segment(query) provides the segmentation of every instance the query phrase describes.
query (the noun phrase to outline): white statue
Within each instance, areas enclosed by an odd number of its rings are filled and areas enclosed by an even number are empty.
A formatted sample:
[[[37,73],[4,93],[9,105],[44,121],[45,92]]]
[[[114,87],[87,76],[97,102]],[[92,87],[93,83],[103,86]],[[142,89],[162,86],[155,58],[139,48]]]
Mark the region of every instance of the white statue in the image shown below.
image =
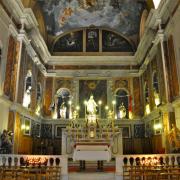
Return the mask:
[[[23,106],[27,108],[29,108],[31,101],[31,86],[29,86],[25,92],[24,94],[23,101]]]
[[[119,108],[119,114],[120,118],[125,118],[126,116],[126,109],[123,103],[122,103]]]
[[[97,105],[95,101],[94,100],[93,95],[91,95],[89,101],[88,99],[86,106],[87,104],[87,112],[92,115],[96,114],[97,109],[96,111],[96,109]]]
[[[66,111],[67,109],[65,105],[65,102],[63,102],[60,107],[60,117],[64,119],[66,119]]]

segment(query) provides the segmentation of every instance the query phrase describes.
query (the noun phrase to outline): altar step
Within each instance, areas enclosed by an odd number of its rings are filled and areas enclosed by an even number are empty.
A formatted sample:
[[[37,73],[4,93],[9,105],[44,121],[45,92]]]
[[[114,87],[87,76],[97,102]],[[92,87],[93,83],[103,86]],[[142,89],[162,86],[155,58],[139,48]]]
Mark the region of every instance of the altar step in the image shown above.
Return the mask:
[[[108,162],[104,162],[103,167],[103,172],[115,172],[115,161],[112,161]],[[97,172],[97,162],[87,161],[86,162],[86,170],[85,168],[84,172]],[[69,172],[78,172],[80,171],[80,167],[79,167],[80,165],[78,161],[77,162],[69,161],[68,166]]]
[[[94,173],[90,173],[83,172],[79,173],[69,173],[69,180],[115,180],[115,174],[113,173],[103,173],[105,172],[101,173],[98,172]]]
[[[115,166],[115,161],[112,161],[108,162],[104,161],[103,163],[105,167],[109,167],[110,165],[110,167]],[[78,166],[79,168],[79,161],[74,161],[70,160],[69,162],[68,160],[68,165],[71,166]],[[97,166],[97,161],[86,161],[86,166]]]

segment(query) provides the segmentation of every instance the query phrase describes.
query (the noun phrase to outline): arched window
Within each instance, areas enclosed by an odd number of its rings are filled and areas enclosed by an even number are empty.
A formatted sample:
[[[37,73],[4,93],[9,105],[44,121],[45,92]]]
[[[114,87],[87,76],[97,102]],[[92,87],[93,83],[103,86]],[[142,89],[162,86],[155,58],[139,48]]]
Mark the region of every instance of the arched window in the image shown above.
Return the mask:
[[[118,89],[116,92],[116,111],[115,113],[117,117],[117,119],[129,118],[129,108],[128,110],[129,104],[129,95],[127,90],[123,89]]]
[[[145,98],[145,103],[149,103],[149,88],[147,82],[145,82],[144,92]]]
[[[41,108],[42,96],[42,91],[41,84],[39,83],[37,83],[37,87],[36,100],[36,114],[39,115],[40,115]]]
[[[149,98],[149,89],[147,81],[146,83],[145,81],[144,92],[145,106],[145,113],[146,115],[150,113],[150,109]]]
[[[159,89],[159,85],[157,72],[154,72],[153,75],[153,86],[154,100],[156,106],[158,106],[160,103]]]
[[[71,99],[70,96],[71,98],[70,90],[66,88],[60,88],[56,93],[54,98],[53,107],[52,105],[53,113],[53,119],[59,118],[62,119],[71,119],[72,115],[71,103]]]
[[[24,91],[23,102],[23,106],[27,108],[30,108],[31,99],[31,95],[32,83],[32,74],[31,70],[28,70],[27,74],[25,78],[25,86]]]
[[[37,85],[37,92],[36,99],[37,101],[42,98],[42,91],[41,84],[39,82]]]

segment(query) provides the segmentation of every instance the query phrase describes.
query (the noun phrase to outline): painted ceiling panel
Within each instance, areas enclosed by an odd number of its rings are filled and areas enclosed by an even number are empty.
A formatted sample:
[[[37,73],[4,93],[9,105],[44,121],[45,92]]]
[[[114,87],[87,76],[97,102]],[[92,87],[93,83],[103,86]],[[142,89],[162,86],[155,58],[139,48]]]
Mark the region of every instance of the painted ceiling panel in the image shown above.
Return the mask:
[[[141,15],[144,5],[145,0],[86,0],[37,0],[39,4],[43,11],[46,23],[47,30],[49,34],[54,35],[59,35],[67,31],[80,27],[99,26],[113,29],[127,36],[137,35],[139,31],[139,27]]]

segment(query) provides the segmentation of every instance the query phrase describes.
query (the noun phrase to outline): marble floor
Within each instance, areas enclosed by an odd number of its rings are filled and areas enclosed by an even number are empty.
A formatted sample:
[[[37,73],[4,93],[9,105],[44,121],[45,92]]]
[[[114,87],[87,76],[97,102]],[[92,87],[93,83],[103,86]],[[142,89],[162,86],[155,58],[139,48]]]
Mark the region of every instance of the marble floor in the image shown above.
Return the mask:
[[[73,173],[69,173],[69,180],[115,180],[115,174],[113,173],[94,172],[90,173],[86,172],[81,172],[79,173],[75,172]]]

